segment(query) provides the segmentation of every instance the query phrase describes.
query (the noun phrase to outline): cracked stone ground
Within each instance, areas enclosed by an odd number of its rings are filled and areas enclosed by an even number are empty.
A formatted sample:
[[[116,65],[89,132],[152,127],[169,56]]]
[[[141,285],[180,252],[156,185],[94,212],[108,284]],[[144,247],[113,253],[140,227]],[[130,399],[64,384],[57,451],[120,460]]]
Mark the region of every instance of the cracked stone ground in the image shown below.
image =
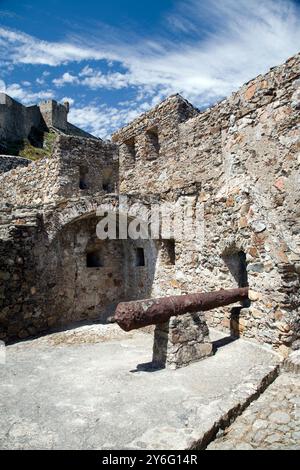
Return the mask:
[[[289,373],[282,373],[258,399],[250,405],[246,411],[226,430],[223,436],[218,438],[208,446],[207,450],[245,450],[249,449],[300,450],[300,375]]]
[[[153,336],[140,331],[125,334],[115,325],[88,325],[8,346],[6,350],[6,363],[0,366],[0,449],[149,449],[153,450],[203,448],[207,437],[223,422],[230,422],[230,417],[261,393],[260,397],[249,406],[222,438],[218,438],[208,448],[274,448],[287,449],[300,448],[300,376],[285,371],[265,391],[265,386],[277,377],[281,358],[273,352],[259,345],[241,339],[228,342],[225,334],[213,330],[209,331],[217,351],[215,355],[204,360],[174,371],[165,369],[155,371],[147,368],[152,357]]]

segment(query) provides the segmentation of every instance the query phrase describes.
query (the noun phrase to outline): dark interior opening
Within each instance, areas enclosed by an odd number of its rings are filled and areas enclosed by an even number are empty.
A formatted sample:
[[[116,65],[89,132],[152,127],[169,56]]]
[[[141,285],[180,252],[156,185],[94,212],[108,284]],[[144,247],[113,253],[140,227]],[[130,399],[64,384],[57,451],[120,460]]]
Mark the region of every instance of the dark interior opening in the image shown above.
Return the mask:
[[[237,251],[223,256],[223,259],[230,272],[234,278],[239,288],[240,287],[248,287],[248,280],[247,269],[246,254],[242,251]],[[239,323],[240,311],[244,308],[248,308],[251,304],[251,300],[247,299],[241,302],[241,307],[233,307],[231,310],[230,325],[231,335],[234,337],[240,337]]]
[[[136,156],[136,150],[135,141],[134,137],[133,137],[124,142],[124,143],[126,146],[128,155],[134,160],[135,160]]]
[[[153,128],[147,131],[147,137],[149,148],[149,153],[148,157],[149,159],[153,159],[159,156],[160,147],[158,131],[157,128]]]
[[[247,287],[248,285],[247,264],[246,259],[246,255],[243,251],[239,251],[228,255],[223,256],[224,261],[237,283],[238,287]]]
[[[79,188],[82,190],[88,189],[88,185],[87,180],[88,169],[85,167],[80,167],[79,170]]]
[[[94,268],[103,267],[103,263],[102,254],[100,250],[95,251],[89,252],[86,255],[86,264],[88,268]]]
[[[105,192],[109,193],[113,192],[114,188],[112,183],[109,181],[105,181],[104,183],[103,181],[102,187]]]
[[[144,249],[139,247],[137,248],[136,249],[136,266],[139,267],[145,266],[145,260]]]
[[[172,239],[161,240],[161,251],[162,249],[161,256],[162,260],[165,265],[175,265],[176,258],[175,253],[175,241],[176,240]]]

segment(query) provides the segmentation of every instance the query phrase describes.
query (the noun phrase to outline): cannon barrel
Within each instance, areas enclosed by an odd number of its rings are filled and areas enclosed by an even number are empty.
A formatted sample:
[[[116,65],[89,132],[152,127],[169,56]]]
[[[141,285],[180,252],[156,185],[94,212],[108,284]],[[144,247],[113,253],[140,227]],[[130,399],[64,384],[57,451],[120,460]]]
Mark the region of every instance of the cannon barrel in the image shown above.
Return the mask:
[[[112,320],[118,324],[124,331],[129,331],[151,325],[155,325],[167,322],[172,316],[176,316],[194,312],[207,311],[212,309],[248,299],[248,287],[228,290],[223,290],[206,293],[197,293],[186,295],[164,297],[164,298],[149,299],[119,303],[116,309],[114,316]]]

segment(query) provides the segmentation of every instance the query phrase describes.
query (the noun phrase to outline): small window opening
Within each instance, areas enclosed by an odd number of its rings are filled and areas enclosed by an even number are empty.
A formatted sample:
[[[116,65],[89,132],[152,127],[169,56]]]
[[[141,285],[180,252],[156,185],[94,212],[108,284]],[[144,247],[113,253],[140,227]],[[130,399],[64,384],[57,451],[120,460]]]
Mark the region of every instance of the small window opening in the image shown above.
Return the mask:
[[[148,151],[148,155],[147,158],[150,159],[155,159],[159,156],[160,148],[159,137],[157,128],[153,128],[149,130],[148,130],[146,134],[147,134]]]
[[[94,268],[103,267],[103,262],[101,250],[96,250],[98,251],[92,251],[87,253],[86,256],[86,263],[88,268]]]
[[[144,249],[142,248],[136,248],[136,265],[137,267],[141,267],[145,266],[145,260]]]
[[[167,240],[162,240],[161,243],[161,256],[162,262],[166,265],[175,265],[176,258],[175,249],[175,240],[171,239]]]
[[[239,288],[240,287],[248,287],[248,279],[247,268],[246,255],[243,251],[239,251],[234,253],[223,256],[223,259],[230,272],[234,278]],[[250,304],[250,300],[246,300],[242,302],[244,307],[248,307]]]
[[[114,186],[112,182],[110,181],[104,181],[102,185],[103,191],[104,191],[108,193],[110,193],[114,191]]]
[[[124,142],[125,146],[126,146],[126,150],[127,156],[134,160],[136,159],[136,148],[135,141],[134,137],[132,137]]]
[[[88,189],[88,185],[87,180],[88,169],[85,167],[80,167],[79,170],[79,186],[80,190],[83,190]]]
[[[102,174],[102,187],[103,191],[110,193],[114,191],[114,183],[113,172],[112,168],[108,167],[106,168],[104,168]]]

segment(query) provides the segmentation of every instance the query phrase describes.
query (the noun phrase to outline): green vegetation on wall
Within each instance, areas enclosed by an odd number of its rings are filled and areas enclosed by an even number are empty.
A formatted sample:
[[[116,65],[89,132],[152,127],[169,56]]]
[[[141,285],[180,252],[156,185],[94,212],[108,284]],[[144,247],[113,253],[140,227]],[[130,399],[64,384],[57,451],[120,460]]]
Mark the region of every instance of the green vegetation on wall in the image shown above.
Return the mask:
[[[33,161],[46,157],[50,157],[52,154],[57,134],[53,132],[44,132],[41,146],[32,145],[28,139],[12,142],[8,142],[8,141],[1,143],[1,149],[4,154],[18,156],[29,159]]]

